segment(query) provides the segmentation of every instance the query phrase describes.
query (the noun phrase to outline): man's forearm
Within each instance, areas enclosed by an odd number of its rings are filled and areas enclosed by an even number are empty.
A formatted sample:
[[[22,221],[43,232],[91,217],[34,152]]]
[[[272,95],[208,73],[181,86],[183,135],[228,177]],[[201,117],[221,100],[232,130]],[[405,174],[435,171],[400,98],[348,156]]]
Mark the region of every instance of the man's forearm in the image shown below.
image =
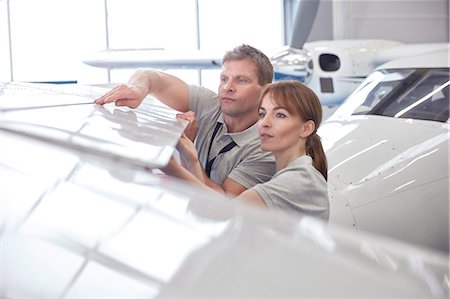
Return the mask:
[[[134,85],[147,90],[147,94],[154,96],[163,103],[178,111],[187,112],[189,108],[189,100],[188,85],[183,81],[176,77],[169,74],[151,69],[140,68],[129,78],[129,84]]]
[[[129,84],[141,87],[142,88],[146,89],[147,94],[152,94],[157,91],[156,88],[157,86],[161,86],[161,84],[159,76],[157,72],[153,70],[149,69],[137,69],[131,76],[128,81]]]

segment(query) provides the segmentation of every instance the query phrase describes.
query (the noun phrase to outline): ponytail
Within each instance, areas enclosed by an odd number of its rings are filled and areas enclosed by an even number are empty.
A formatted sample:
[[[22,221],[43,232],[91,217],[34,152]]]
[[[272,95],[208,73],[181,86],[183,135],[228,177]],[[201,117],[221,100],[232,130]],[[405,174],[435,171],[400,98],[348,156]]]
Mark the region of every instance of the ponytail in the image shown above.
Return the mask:
[[[323,175],[326,181],[327,181],[327,176],[328,168],[326,156],[324,152],[320,137],[315,131],[314,133],[309,136],[308,137],[306,141],[306,153],[312,158],[314,167]]]

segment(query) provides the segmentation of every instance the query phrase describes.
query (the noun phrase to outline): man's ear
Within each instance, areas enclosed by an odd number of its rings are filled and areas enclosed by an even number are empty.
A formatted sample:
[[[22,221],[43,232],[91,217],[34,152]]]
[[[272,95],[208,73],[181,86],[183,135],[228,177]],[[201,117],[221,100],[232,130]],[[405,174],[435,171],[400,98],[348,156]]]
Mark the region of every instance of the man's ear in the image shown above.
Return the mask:
[[[307,120],[303,125],[300,137],[302,138],[306,138],[312,134],[315,130],[315,125],[314,121],[310,120]]]

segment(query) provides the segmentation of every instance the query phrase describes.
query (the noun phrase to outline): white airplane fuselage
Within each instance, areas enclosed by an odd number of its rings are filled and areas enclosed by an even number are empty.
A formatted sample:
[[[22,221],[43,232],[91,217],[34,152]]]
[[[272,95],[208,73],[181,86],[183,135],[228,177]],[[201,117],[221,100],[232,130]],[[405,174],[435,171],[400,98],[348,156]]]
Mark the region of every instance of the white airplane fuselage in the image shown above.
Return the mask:
[[[329,164],[329,192],[331,203],[330,222],[351,226],[358,230],[366,230],[447,252],[449,251],[449,149],[450,135],[448,91],[450,87],[449,50],[444,50],[428,54],[390,62],[382,66],[361,85],[319,129]],[[374,95],[376,104],[368,106]],[[417,98],[415,92],[424,92]],[[403,79],[400,74],[407,74]],[[424,91],[424,86],[430,90]]]
[[[330,120],[323,125],[320,132],[323,136],[324,144],[329,164],[329,193],[332,204],[330,222],[336,222],[351,226],[358,230],[368,230],[436,249],[448,251],[449,233],[448,199],[449,167],[448,148],[450,127],[448,123],[433,123],[428,121],[388,118],[381,116],[356,116],[351,119],[343,120]]]
[[[399,42],[388,40],[377,40],[328,40],[309,42],[304,44],[303,50],[285,48],[282,52],[272,57],[275,73],[275,79],[293,78],[301,81],[315,91],[324,106],[338,106],[354,91],[377,66],[395,59],[421,54],[433,50],[446,48],[448,44],[443,43],[417,44],[406,45]]]

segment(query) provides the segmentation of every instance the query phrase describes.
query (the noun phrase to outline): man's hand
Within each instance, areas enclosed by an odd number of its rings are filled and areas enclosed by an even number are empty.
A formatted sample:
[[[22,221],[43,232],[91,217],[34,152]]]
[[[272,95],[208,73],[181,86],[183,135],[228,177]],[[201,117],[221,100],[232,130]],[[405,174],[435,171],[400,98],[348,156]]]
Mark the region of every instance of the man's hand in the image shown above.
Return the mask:
[[[122,84],[115,87],[104,95],[94,102],[101,105],[108,103],[115,102],[115,106],[127,106],[131,108],[136,108],[140,105],[147,94],[147,89],[139,86],[127,84]]]
[[[198,154],[194,144],[193,143],[186,135],[187,134],[182,134],[182,135],[176,147],[179,153],[181,162],[182,162],[183,166],[187,168],[187,169],[191,169],[194,164],[198,163]]]
[[[176,115],[177,118],[184,119],[189,121],[189,123],[184,132],[185,136],[186,135],[193,143],[197,135],[199,127],[197,121],[196,123],[195,113],[192,111],[187,111],[189,112],[181,113]]]

